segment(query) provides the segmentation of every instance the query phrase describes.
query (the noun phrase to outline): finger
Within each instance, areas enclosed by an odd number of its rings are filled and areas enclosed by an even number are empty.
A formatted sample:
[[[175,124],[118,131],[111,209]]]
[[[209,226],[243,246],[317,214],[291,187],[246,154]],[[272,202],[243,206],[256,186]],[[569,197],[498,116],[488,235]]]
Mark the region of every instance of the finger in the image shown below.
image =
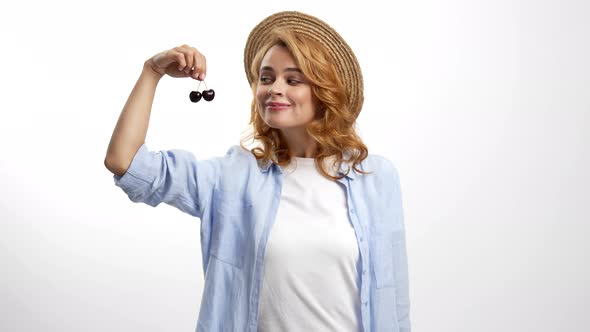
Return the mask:
[[[199,70],[200,65],[199,60],[199,54],[198,52],[194,52],[193,55],[194,70],[192,72],[192,76],[194,79],[198,79],[200,73]]]
[[[184,46],[183,44],[183,52],[185,56],[186,62],[186,66],[184,69],[184,73],[188,75],[192,71],[194,60],[194,52],[192,48],[185,44]]]
[[[204,55],[200,54],[199,61],[199,74],[200,72],[199,78],[200,80],[204,80],[206,75],[207,69],[206,59]]]
[[[186,66],[187,63],[186,62],[185,56],[182,49],[183,48],[177,47],[173,49],[175,50],[173,57],[177,60],[178,64],[178,70],[182,72]]]

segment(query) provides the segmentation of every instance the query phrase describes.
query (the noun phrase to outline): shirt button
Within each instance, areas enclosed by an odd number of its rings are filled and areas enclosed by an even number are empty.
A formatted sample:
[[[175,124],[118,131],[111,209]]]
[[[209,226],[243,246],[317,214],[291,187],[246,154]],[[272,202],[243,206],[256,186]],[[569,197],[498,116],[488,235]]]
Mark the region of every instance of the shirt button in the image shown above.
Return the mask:
[[[363,242],[363,237],[361,235],[360,240],[360,242]]]
[[[367,300],[366,302],[365,300],[364,305],[367,306],[368,304]]]
[[[350,211],[352,215],[353,214],[355,213],[355,209],[351,209]]]
[[[362,274],[365,275],[366,274],[366,270],[363,270]]]

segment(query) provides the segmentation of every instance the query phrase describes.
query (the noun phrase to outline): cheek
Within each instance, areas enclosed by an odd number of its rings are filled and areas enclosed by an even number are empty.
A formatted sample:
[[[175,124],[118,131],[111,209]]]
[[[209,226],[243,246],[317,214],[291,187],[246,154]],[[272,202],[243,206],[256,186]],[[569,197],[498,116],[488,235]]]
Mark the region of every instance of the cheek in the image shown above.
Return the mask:
[[[301,91],[294,95],[293,94],[293,98],[297,100],[299,104],[313,104],[313,99],[311,93],[309,93],[306,91]]]
[[[257,111],[262,117],[264,109],[264,105],[266,101],[266,91],[263,87],[262,89],[257,89],[256,94],[256,100],[258,105],[257,110]]]
[[[256,92],[256,96],[259,102],[261,101],[265,101],[267,90],[264,88],[258,88]]]

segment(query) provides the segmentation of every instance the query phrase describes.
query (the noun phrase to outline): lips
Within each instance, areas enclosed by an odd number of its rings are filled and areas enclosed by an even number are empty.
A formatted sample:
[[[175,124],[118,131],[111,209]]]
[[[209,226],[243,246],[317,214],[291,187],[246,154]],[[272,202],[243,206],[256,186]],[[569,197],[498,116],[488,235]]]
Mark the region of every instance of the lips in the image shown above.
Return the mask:
[[[266,105],[267,109],[272,110],[283,110],[288,108],[291,106],[290,104],[274,102],[267,102]]]
[[[290,106],[290,105],[286,103],[272,102],[268,102],[267,101],[266,106],[278,107],[283,106]]]

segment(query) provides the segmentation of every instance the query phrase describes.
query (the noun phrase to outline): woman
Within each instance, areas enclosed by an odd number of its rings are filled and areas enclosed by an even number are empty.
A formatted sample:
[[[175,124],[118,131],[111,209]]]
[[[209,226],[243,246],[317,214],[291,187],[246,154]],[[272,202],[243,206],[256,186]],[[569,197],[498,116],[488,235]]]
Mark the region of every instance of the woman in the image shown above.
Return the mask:
[[[250,151],[241,144],[232,146],[224,156],[203,160],[184,150],[149,151],[145,143],[150,111],[158,80],[165,75],[203,80],[206,73],[206,58],[195,48],[185,45],[158,54],[144,62],[144,69],[117,123],[107,153],[104,165],[114,173],[115,183],[125,191],[131,200],[155,206],[163,202],[201,219],[201,244],[205,282],[196,331],[410,331],[408,272],[400,184],[397,169],[387,158],[370,154],[353,128],[364,101],[362,74],[354,53],[338,33],[323,21],[300,12],[280,12],[267,17],[252,30],[246,43],[244,61],[247,77],[253,92],[251,120],[254,130],[252,137],[262,144]]]

